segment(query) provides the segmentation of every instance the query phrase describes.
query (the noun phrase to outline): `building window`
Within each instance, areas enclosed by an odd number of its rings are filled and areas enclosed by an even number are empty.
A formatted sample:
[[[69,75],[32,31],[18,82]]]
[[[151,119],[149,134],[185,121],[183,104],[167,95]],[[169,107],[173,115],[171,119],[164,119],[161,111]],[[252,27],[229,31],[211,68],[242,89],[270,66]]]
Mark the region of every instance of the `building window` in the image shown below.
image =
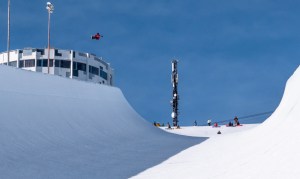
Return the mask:
[[[57,49],[55,49],[55,56],[62,56],[62,53],[59,53]]]
[[[43,49],[37,49],[36,51],[40,53],[41,55],[45,55],[45,50]]]
[[[76,70],[80,70],[86,72],[86,64],[78,62],[73,62],[73,69]]]
[[[78,76],[78,70],[73,70],[73,76],[79,77]]]
[[[77,69],[82,71],[86,72],[86,64],[78,62],[77,63]]]
[[[32,50],[31,49],[29,50],[23,50],[23,56],[31,56],[32,54]]]
[[[29,59],[31,60],[20,60],[19,63],[19,68],[21,68],[26,67],[24,68],[29,67],[35,67],[35,60],[33,59]]]
[[[45,59],[41,60],[37,60],[37,66],[40,67],[48,67],[48,59]],[[49,61],[50,63],[49,62],[49,67],[53,67],[53,59],[50,59]]]
[[[55,67],[60,67],[60,60],[55,60]]]
[[[71,65],[70,61],[62,60],[55,60],[55,67],[66,68],[70,68],[70,63]]]
[[[90,74],[99,75],[99,69],[98,68],[93,66],[89,66],[89,72]]]
[[[87,55],[88,54],[84,53],[79,52],[79,54],[78,52],[79,56],[86,57],[87,59]]]
[[[23,68],[24,66],[24,61],[19,61],[19,68]]]
[[[106,80],[107,80],[107,74],[104,70],[103,72],[103,68],[104,67],[100,66],[100,77],[101,77]]]
[[[73,70],[77,70],[77,62],[73,62]]]
[[[42,65],[42,60],[37,60],[37,67],[41,67]]]
[[[23,60],[23,62],[22,66],[25,67],[35,67],[35,60],[33,59],[29,59],[31,60]],[[20,60],[20,62],[21,62],[21,61]]]
[[[43,59],[42,62],[42,66],[44,67],[48,67],[48,59]]]
[[[101,77],[106,80],[107,80],[107,73],[105,71],[101,70],[100,71],[100,77]]]
[[[60,63],[61,66],[59,67],[64,68],[70,68],[70,61],[61,60],[61,65]]]
[[[49,67],[53,67],[53,59],[50,59],[49,62]]]

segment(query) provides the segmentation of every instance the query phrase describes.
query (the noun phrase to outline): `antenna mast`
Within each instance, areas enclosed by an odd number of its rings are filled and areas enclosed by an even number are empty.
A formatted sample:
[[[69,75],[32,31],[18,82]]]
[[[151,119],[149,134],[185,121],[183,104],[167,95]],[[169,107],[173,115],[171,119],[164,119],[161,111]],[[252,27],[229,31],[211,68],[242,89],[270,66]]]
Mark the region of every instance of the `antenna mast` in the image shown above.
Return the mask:
[[[177,65],[178,61],[177,60],[173,60],[172,63],[172,75],[171,80],[173,87],[173,96],[171,102],[171,103],[173,110],[171,114],[171,116],[173,119],[173,126],[178,126],[178,103],[179,97],[177,89],[178,83],[178,78]]]

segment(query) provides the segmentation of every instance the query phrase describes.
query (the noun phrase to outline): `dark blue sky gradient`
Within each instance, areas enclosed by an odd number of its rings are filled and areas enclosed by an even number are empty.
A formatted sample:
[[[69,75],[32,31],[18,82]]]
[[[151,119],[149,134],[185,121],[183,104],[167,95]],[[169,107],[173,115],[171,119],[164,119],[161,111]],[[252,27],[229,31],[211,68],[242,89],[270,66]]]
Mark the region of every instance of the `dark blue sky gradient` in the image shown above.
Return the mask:
[[[171,60],[176,57],[179,61],[178,65],[179,77],[180,112],[179,125],[192,125],[194,120],[203,125],[209,117],[216,121],[231,119],[235,116],[245,116],[258,113],[275,110],[279,103],[283,94],[285,83],[299,65],[300,29],[300,2],[290,0],[286,1],[256,0],[203,1],[157,0],[148,1],[142,0],[123,1],[93,0],[67,0],[63,1],[53,0],[55,10],[51,18],[51,43],[54,48],[72,49],[84,52],[89,52],[105,58],[115,70],[115,85],[121,89],[133,108],[146,119],[151,122],[171,122],[171,107],[169,102],[172,96],[171,73]],[[11,0],[11,49],[30,47],[42,48],[47,46],[47,18],[46,1],[34,1]],[[7,11],[7,2],[0,1],[0,18],[1,22],[0,37],[0,51],[6,51]],[[91,41],[90,36],[97,32],[103,34],[104,38],[99,41]],[[261,122],[264,117],[257,117],[244,122]]]

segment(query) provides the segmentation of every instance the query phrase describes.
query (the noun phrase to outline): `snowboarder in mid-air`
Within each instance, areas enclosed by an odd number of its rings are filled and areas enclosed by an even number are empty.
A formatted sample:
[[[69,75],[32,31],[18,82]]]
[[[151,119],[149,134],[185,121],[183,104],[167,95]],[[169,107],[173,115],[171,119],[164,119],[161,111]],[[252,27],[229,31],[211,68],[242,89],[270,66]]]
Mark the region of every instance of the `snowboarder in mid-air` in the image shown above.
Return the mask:
[[[91,36],[92,39],[95,40],[100,40],[101,37],[104,37],[98,33],[96,33],[96,34]]]

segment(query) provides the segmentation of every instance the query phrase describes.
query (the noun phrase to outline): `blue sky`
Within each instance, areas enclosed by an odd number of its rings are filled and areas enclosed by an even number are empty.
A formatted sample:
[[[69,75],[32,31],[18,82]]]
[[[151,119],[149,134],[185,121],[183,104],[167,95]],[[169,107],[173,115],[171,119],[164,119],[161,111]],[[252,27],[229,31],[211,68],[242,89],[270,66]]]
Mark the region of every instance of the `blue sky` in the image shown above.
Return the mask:
[[[54,48],[69,49],[93,53],[105,58],[115,70],[115,85],[121,89],[129,102],[137,112],[150,122],[171,122],[171,110],[170,101],[172,96],[171,73],[171,62],[173,58],[178,59],[179,85],[179,125],[191,125],[195,119],[201,125],[209,118],[215,121],[231,119],[235,116],[245,116],[262,112],[275,110],[281,99],[286,81],[299,65],[300,29],[300,2],[290,0],[286,1],[256,0],[203,1],[157,0],[148,1],[142,0],[124,0],[110,1],[106,0],[66,1],[52,0],[55,10],[51,17],[51,43]],[[47,18],[46,1],[37,1],[25,2],[21,0],[11,0],[11,49],[30,47],[42,48],[47,46]],[[6,51],[7,11],[7,2],[0,1],[0,18],[1,22],[0,31],[0,51]],[[104,38],[99,41],[91,41],[90,36],[97,32],[103,34]],[[254,118],[245,122],[259,122],[263,118]]]

